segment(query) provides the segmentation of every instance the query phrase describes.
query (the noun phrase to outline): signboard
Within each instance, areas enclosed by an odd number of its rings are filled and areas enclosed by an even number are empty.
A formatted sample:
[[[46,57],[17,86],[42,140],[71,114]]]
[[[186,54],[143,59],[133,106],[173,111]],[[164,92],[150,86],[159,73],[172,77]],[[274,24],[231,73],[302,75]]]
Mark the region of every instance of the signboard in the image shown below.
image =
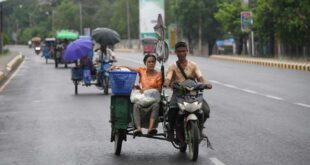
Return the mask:
[[[153,29],[157,22],[158,14],[161,14],[164,21],[164,0],[139,0],[139,19],[140,27],[139,25],[140,31],[140,40],[144,39],[145,38],[156,38],[156,34]]]
[[[241,12],[241,31],[246,32],[252,31],[250,29],[250,28],[253,23],[252,14],[252,12],[250,11],[243,11],[245,12]]]

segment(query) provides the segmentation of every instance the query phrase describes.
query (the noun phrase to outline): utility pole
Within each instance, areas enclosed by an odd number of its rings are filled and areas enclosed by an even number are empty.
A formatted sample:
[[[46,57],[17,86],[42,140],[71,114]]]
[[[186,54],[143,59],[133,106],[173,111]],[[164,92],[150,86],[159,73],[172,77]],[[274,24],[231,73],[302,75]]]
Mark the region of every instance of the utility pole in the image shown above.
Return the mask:
[[[83,34],[82,23],[83,25],[82,20],[82,5],[80,0],[79,7],[79,11],[80,25],[80,34],[81,36]]]
[[[0,32],[0,52],[2,55],[3,51],[3,2],[6,0],[1,0],[0,3],[1,3],[1,7],[0,18],[1,19],[0,22],[0,29],[1,27]]]
[[[130,30],[131,32],[130,27],[130,15],[129,4],[129,0],[127,0],[126,6],[127,10],[127,32],[128,46],[130,48],[132,48],[131,39],[131,35],[130,32],[131,34]]]

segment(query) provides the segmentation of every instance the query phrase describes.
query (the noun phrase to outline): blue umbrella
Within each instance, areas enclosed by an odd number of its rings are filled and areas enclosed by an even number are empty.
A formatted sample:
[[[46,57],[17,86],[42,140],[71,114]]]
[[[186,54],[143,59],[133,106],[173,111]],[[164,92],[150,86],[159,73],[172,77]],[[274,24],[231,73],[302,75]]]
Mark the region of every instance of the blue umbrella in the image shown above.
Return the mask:
[[[64,58],[65,61],[74,61],[88,55],[91,50],[92,52],[92,41],[87,39],[79,39],[70,43],[67,47],[65,51]]]

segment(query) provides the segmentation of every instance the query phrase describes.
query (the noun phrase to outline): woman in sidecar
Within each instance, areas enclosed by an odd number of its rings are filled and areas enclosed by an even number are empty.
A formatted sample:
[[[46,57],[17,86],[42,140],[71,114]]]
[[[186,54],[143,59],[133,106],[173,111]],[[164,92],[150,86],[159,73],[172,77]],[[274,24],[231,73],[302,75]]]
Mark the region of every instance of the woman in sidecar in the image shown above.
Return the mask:
[[[143,60],[145,67],[134,68],[126,66],[114,66],[110,69],[115,69],[123,67],[129,69],[130,71],[134,71],[138,73],[139,77],[139,85],[137,85],[135,90],[131,94],[131,100],[133,104],[133,116],[135,127],[136,128],[133,132],[134,136],[142,135],[142,128],[148,128],[147,134],[151,136],[155,135],[157,132],[157,128],[156,130],[158,120],[159,106],[160,95],[162,79],[160,71],[155,70],[156,60],[156,56],[152,54],[145,55]],[[157,98],[147,100],[145,99],[148,94],[154,95],[155,94]]]

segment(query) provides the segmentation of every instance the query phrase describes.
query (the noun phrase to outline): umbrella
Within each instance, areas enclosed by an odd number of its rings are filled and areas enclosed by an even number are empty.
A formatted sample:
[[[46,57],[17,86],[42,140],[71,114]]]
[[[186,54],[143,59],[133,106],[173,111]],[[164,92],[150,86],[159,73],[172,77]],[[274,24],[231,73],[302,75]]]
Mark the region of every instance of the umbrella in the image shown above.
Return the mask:
[[[64,58],[65,61],[74,61],[88,55],[91,50],[92,52],[92,42],[91,40],[83,39],[78,39],[70,43],[67,47],[65,51]]]
[[[120,38],[119,34],[115,31],[111,29],[107,28],[97,28],[92,31],[92,37],[97,43],[107,45],[113,45],[119,42],[120,40]]]
[[[56,38],[61,39],[71,39],[73,40],[78,38],[79,37],[78,33],[71,31],[65,30],[61,30],[63,31],[58,31],[56,34]]]

